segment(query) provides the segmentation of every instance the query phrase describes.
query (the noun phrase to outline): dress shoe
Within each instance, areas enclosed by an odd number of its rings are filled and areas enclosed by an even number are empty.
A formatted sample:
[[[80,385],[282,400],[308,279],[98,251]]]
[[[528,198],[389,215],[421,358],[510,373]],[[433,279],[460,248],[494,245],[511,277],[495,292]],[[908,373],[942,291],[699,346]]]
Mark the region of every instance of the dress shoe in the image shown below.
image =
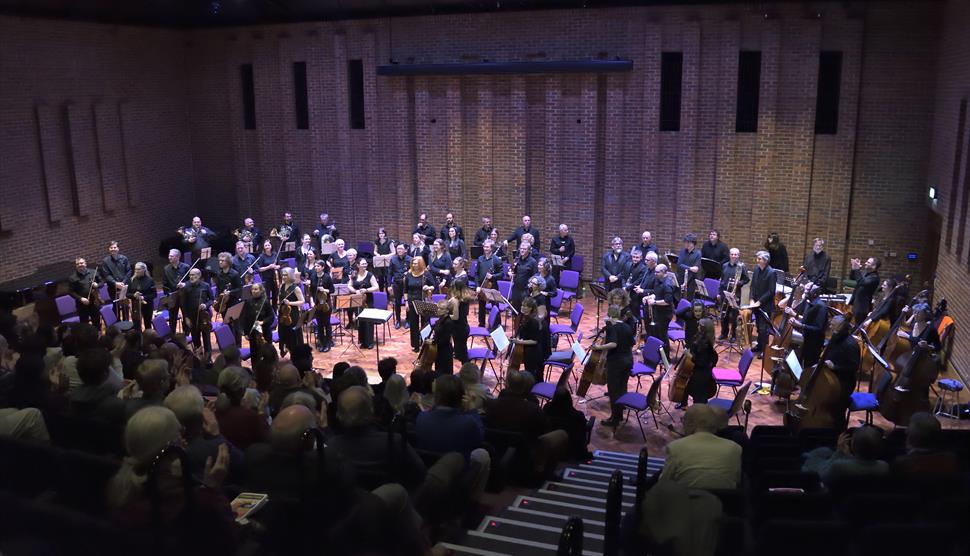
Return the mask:
[[[611,427],[615,428],[615,427],[619,426],[620,422],[620,420],[611,418],[601,421],[602,426]]]
[[[409,329],[410,327],[409,323],[408,322],[404,322],[402,326],[403,326],[404,329]]]
[[[398,322],[395,322],[394,327],[395,329],[399,329],[401,328],[401,324],[398,320]]]
[[[324,344],[323,349],[322,347],[321,352],[326,353],[330,351],[332,347],[332,344],[331,344],[327,343],[329,344]]]

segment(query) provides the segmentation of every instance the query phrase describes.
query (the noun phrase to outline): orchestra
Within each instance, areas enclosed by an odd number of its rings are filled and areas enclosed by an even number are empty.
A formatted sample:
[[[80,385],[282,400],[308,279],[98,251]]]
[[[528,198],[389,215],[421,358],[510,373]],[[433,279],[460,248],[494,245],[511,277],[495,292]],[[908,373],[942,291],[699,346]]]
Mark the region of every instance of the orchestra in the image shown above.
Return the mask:
[[[166,310],[172,334],[180,326],[204,361],[211,357],[212,316],[226,321],[230,307],[240,304],[239,321],[230,323],[236,343],[258,348],[272,341],[276,329],[281,354],[287,354],[313,334],[316,351],[327,354],[334,346],[334,322],[346,320],[346,328],[356,327],[358,346],[368,349],[377,343],[372,322],[353,322],[361,307],[337,304],[343,296],[360,296],[369,308],[375,292],[387,291],[395,330],[408,329],[413,352],[434,344],[434,373],[453,373],[453,361],[467,362],[470,309],[476,297],[478,327],[486,327],[491,306],[483,290],[497,290],[502,279],[507,281],[512,340],[508,358],[521,351],[520,364],[541,382],[543,363],[557,346],[550,334],[550,315],[561,270],[573,268],[578,248],[566,224],[560,224],[545,253],[540,247],[540,233],[529,216],[503,240],[487,215],[468,246],[462,229],[450,211],[437,232],[423,212],[409,241],[394,241],[381,226],[371,249],[349,249],[326,211],[311,233],[301,235],[291,212],[285,212],[282,223],[264,239],[251,217],[231,233],[235,252],[210,253],[219,238],[195,216],[191,226],[177,230],[190,258],[183,262],[181,249],[169,249],[157,285],[146,262],[131,264],[116,241],[108,242],[108,253],[93,270],[80,256],[66,282],[79,321],[100,325],[104,303],[122,319],[130,315],[136,330],[153,328],[152,318]],[[778,267],[787,267],[787,249],[776,232],[771,234],[749,271],[739,249],[724,243],[718,230],[712,230],[699,250],[695,234],[687,233],[677,256],[667,250],[664,261],[650,230],[627,252],[619,235],[612,238],[595,277],[609,294],[604,338],[590,347],[605,354],[605,383],[612,403],[624,392],[630,359],[649,335],[657,339],[671,362],[689,355],[692,370],[679,404],[706,402],[713,390],[712,370],[722,349],[750,349],[771,372],[772,392],[787,402],[785,421],[802,427],[820,417],[843,427],[850,396],[861,374],[878,372],[867,350],[875,350],[889,360],[887,387],[880,393],[888,401],[909,396],[926,405],[927,376],[939,374],[943,318],[929,308],[925,291],[907,304],[909,279],[881,278],[879,257],[851,258],[852,295],[833,295],[832,262],[823,238],[815,238],[796,279],[783,279]],[[431,321],[426,303],[434,292],[442,294],[431,336],[421,332]],[[803,369],[801,379],[786,378],[786,357],[793,351]],[[670,334],[673,319],[685,333],[680,345],[672,345]],[[716,291],[697,290],[705,274],[719,280]],[[288,242],[298,240],[291,259],[280,259]],[[607,426],[618,424],[620,411],[613,405]],[[896,405],[891,419],[913,413]],[[924,365],[913,371],[908,349]],[[833,404],[818,405],[828,387]],[[504,255],[510,242],[516,251],[509,262]],[[786,380],[792,384],[789,389],[775,387]],[[924,358],[919,349],[935,354]]]

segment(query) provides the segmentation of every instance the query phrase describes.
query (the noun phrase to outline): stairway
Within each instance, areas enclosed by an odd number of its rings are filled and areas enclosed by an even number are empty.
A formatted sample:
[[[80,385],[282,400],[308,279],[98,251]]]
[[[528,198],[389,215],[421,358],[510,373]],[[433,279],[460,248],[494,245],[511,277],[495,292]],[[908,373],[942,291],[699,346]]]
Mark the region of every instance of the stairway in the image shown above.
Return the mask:
[[[568,519],[573,516],[583,518],[583,554],[590,556],[603,554],[607,492],[611,474],[618,469],[623,473],[624,480],[621,506],[624,514],[634,508],[638,455],[606,451],[596,451],[592,460],[564,468],[558,480],[548,481],[530,493],[517,496],[512,504],[495,515],[486,515],[476,529],[466,531],[464,537],[445,545],[457,555],[499,556],[543,556],[556,554],[561,532]],[[663,458],[648,458],[647,476],[657,472],[663,465]]]

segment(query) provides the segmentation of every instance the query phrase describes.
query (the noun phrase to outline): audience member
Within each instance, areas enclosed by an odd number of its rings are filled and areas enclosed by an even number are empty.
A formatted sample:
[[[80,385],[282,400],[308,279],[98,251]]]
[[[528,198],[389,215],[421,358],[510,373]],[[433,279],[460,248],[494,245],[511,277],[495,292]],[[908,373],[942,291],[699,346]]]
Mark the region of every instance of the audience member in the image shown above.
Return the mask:
[[[313,409],[315,414],[319,412],[320,407],[324,400],[323,392],[318,392],[314,389],[306,386],[297,368],[292,364],[288,363],[284,363],[277,369],[275,384],[270,393],[268,402],[271,416],[275,418],[276,415],[282,407],[282,402],[286,397],[295,392],[304,392],[314,397],[317,401],[316,407]],[[311,377],[305,380],[311,380]]]
[[[883,454],[883,440],[881,431],[874,426],[865,426],[854,430],[842,433],[839,437],[835,451],[828,447],[819,447],[806,454],[806,460],[802,467],[803,471],[816,472],[824,484],[830,484],[835,481],[861,476],[887,475],[889,471],[888,463],[878,458]]]
[[[220,429],[225,437],[239,448],[244,450],[253,443],[266,441],[269,433],[269,428],[265,413],[265,408],[268,397],[265,393],[260,398],[259,408],[255,410],[243,405],[243,400],[251,381],[249,374],[243,369],[239,367],[229,367],[220,373],[218,385],[221,392],[217,401],[216,415]]]
[[[588,449],[587,417],[573,406],[572,396],[565,386],[561,384],[556,390],[552,399],[542,407],[543,412],[549,420],[552,427],[566,431],[569,438],[569,457],[581,460],[591,458],[592,454]]]
[[[0,435],[22,440],[37,441],[47,443],[50,438],[42,413],[36,408],[26,408],[22,409],[10,408],[1,408],[0,413]]]
[[[82,384],[68,394],[70,414],[76,417],[100,419],[109,423],[120,425],[124,423],[125,413],[125,403],[117,397],[118,388],[108,380],[110,374],[111,356],[107,351],[99,348],[90,348],[81,353],[77,360],[77,372]]]
[[[683,422],[685,437],[673,441],[666,446],[667,457],[660,477],[661,481],[669,480],[680,483],[689,488],[712,489],[732,489],[737,487],[741,478],[741,461],[742,449],[737,443],[716,436],[720,421],[717,409],[704,404],[696,404],[688,407],[684,415]]]
[[[404,378],[400,375],[394,374],[385,381],[382,397],[374,397],[375,407],[375,413],[378,423],[382,428],[387,429],[396,417],[403,418],[406,423],[414,423],[421,411],[417,403],[411,399],[408,393]]]
[[[230,460],[228,480],[229,484],[241,484],[243,468],[243,452],[221,435],[217,419],[212,411],[205,407],[205,402],[199,390],[195,386],[187,385],[176,388],[164,398],[164,406],[173,412],[183,428],[183,436],[192,474],[202,478],[207,460],[218,457],[219,446],[227,445]]]
[[[135,373],[135,381],[126,386],[119,394],[125,401],[125,419],[127,420],[139,410],[150,405],[162,405],[166,395],[172,388],[172,379],[169,373],[168,363],[163,359],[149,359],[142,362],[138,367]]]
[[[481,371],[479,367],[473,363],[469,362],[464,364],[460,367],[459,376],[463,384],[465,395],[464,393],[463,405],[466,410],[474,410],[480,413],[484,413],[484,407],[486,400],[495,399],[491,392],[481,381]]]
[[[941,441],[942,433],[940,423],[934,415],[926,412],[917,412],[912,415],[906,431],[906,453],[893,461],[892,471],[897,474],[917,479],[944,477],[952,477],[960,474],[960,467],[957,458],[953,452],[941,449]]]

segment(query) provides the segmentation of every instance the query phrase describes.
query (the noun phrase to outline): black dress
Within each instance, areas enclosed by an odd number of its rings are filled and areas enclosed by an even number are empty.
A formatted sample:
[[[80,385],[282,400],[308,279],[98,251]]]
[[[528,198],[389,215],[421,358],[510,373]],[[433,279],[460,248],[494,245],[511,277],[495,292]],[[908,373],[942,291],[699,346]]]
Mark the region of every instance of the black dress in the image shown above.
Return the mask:
[[[705,341],[695,345],[693,353],[694,371],[686,387],[687,394],[691,397],[693,403],[707,403],[711,389],[713,388],[714,380],[712,373],[714,367],[718,361],[718,355],[711,344]]]
[[[374,324],[357,320],[357,325],[359,345],[366,349],[372,348],[374,341]],[[355,273],[350,281],[351,286],[356,290],[363,290],[371,287],[371,281],[374,277],[369,271],[361,278]],[[367,293],[365,303],[367,307],[371,306],[373,301],[373,293]],[[355,314],[359,313],[361,309],[353,309]]]
[[[280,347],[292,352],[294,347],[302,343],[301,325],[300,318],[301,307],[291,306],[292,322],[289,326],[284,326],[281,322],[278,327]],[[298,299],[295,293],[298,286],[295,284],[288,284],[281,289],[280,296],[281,301],[295,301]]]
[[[279,284],[277,280],[277,270],[267,270],[259,273],[265,291],[267,291],[272,301],[272,306],[274,310],[278,307],[279,291]],[[279,263],[277,255],[272,253],[268,254],[264,252],[258,256],[256,265],[257,269]]]
[[[549,297],[541,293],[532,297],[538,306],[545,307],[546,313],[545,318],[539,319],[540,327],[540,335],[539,342],[540,352],[544,362],[551,354],[550,325],[550,318],[549,313],[551,309]]]
[[[410,337],[412,348],[416,350],[421,347],[420,329],[428,323],[428,319],[423,317],[419,317],[412,302],[422,300],[424,295],[423,288],[425,285],[434,286],[434,280],[430,274],[426,272],[419,276],[414,276],[411,272],[407,272],[404,276],[404,290],[406,291],[408,300],[407,309],[407,321],[409,325]]]
[[[459,303],[458,320],[453,323],[454,356],[462,363],[468,362],[467,340],[469,335],[470,329],[468,322],[469,306],[469,301],[462,299]]]
[[[388,277],[388,268],[384,267],[378,268],[374,267],[374,273],[378,280],[379,291],[384,292],[389,284]],[[384,256],[392,254],[391,246],[392,246],[390,239],[381,244],[379,240],[375,240],[375,254]]]
[[[611,403],[611,419],[620,419],[622,411],[615,403],[621,396],[627,392],[627,385],[633,365],[633,358],[632,349],[635,342],[635,332],[626,322],[615,322],[609,321],[606,325],[605,343],[615,343],[616,347],[608,351],[606,355],[607,390]]]
[[[436,324],[435,329],[434,342],[437,347],[437,356],[435,362],[435,371],[437,375],[454,373],[453,361],[454,357],[454,350],[452,337],[454,332],[454,322],[449,315],[440,317]]]
[[[531,373],[537,382],[542,382],[542,364],[543,362],[541,350],[541,326],[539,320],[535,318],[524,318],[518,328],[516,335],[520,340],[533,340],[537,342],[535,345],[524,345],[524,352],[523,363],[526,371]]]

